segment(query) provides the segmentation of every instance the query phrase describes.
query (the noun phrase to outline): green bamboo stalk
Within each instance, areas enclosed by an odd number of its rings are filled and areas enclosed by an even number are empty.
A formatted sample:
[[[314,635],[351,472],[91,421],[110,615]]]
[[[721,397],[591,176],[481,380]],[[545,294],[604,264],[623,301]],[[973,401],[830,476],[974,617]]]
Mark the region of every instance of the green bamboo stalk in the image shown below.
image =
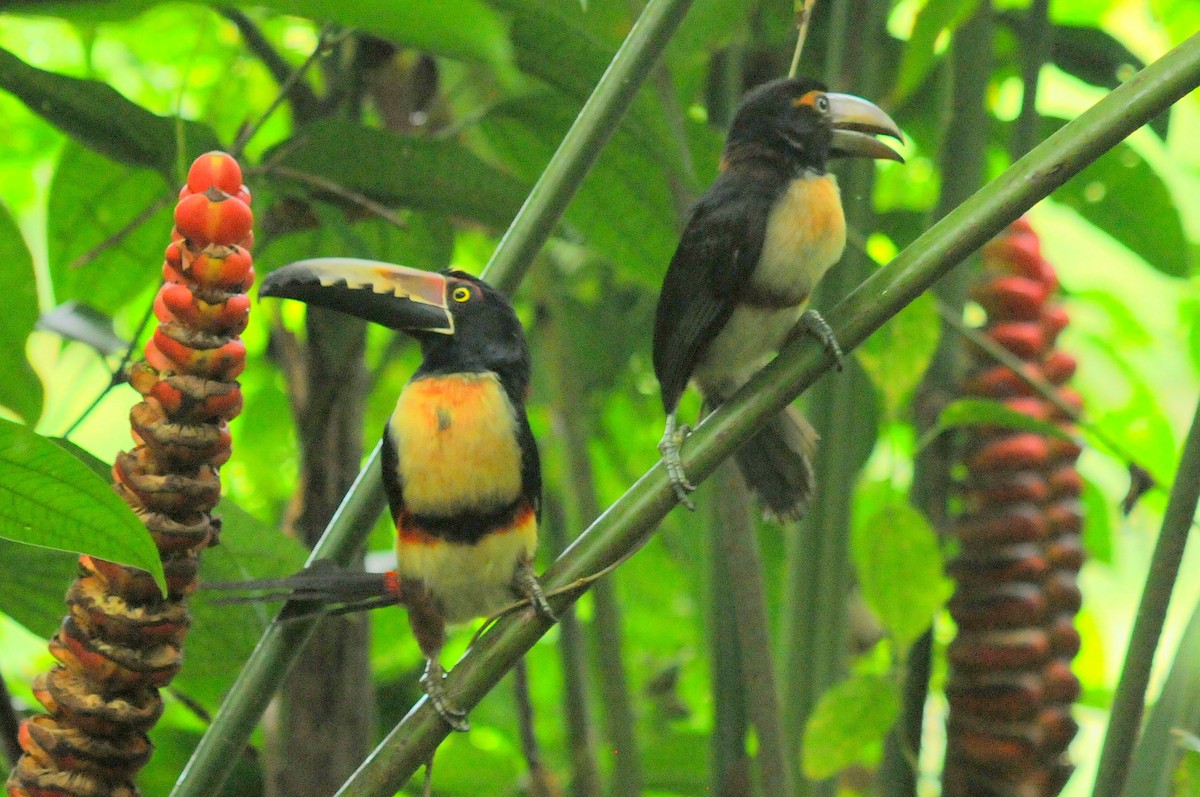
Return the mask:
[[[713,729],[710,746],[711,767],[709,788],[714,797],[746,797],[753,794],[751,765],[747,749],[749,718],[744,670],[746,663],[743,653],[748,651],[739,644],[734,598],[729,586],[733,579],[729,561],[722,554],[721,538],[729,511],[722,496],[736,489],[746,490],[744,484],[737,476],[736,466],[728,462],[714,475],[711,487],[702,492],[702,505],[708,541],[708,616],[711,692],[714,710]]]
[[[762,563],[749,491],[735,464],[727,461],[715,478],[718,527],[714,529],[714,555],[727,568],[728,578],[713,584],[713,591],[726,590],[731,598],[735,637],[741,660],[741,687],[747,712],[757,732],[758,746],[757,760],[763,793],[772,797],[790,797],[793,793],[791,758],[785,744],[775,665],[769,631],[768,609]]]
[[[506,233],[483,274],[506,294],[514,291],[592,165],[689,8],[692,0],[650,0]],[[315,620],[281,621],[297,610],[287,605],[265,631],[171,792],[170,797],[206,797],[219,791],[280,683],[294,663],[296,654],[314,632]],[[328,559],[344,564],[369,533],[385,506],[380,471],[381,444],[376,445],[308,561]]]
[[[1171,490],[1165,515],[1128,645],[1122,673],[1114,698],[1092,797],[1119,797],[1124,792],[1134,747],[1140,731],[1147,685],[1168,607],[1200,497],[1200,404],[1198,404]]]
[[[1196,34],[1153,63],[1060,130],[924,234],[886,266],[873,274],[827,316],[838,339],[849,349],[857,345],[963,259],[1037,202],[1200,83],[1200,34]],[[702,481],[747,438],[827,370],[829,359],[819,344],[804,337],[787,346],[774,361],[699,426],[683,447],[683,462],[691,479]],[[544,575],[543,584],[550,592],[570,587],[606,567],[613,566],[644,544],[677,500],[661,461],[645,474],[574,542]],[[385,739],[338,794],[342,797],[390,797],[427,758],[450,729],[423,698]],[[473,707],[550,627],[544,618],[527,610],[500,619],[453,668],[445,684],[452,702],[466,709]],[[550,603],[562,610],[573,598],[557,594]]]

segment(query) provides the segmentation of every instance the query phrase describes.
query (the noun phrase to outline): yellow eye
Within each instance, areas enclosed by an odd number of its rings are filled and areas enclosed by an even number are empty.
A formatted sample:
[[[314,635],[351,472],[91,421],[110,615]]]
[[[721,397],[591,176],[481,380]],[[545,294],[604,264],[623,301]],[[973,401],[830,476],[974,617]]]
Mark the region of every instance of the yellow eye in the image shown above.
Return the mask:
[[[452,297],[455,301],[460,303],[468,301],[471,297],[471,293],[468,288],[460,286],[454,289],[452,293]]]

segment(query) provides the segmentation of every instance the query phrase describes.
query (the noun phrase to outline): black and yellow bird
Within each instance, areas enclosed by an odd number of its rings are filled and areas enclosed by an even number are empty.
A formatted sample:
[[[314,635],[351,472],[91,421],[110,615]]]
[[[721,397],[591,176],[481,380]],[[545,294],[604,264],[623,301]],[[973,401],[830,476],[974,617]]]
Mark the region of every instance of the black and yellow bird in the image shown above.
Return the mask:
[[[286,596],[352,609],[399,603],[407,608],[410,624],[427,663],[421,682],[436,710],[457,730],[468,729],[465,713],[449,704],[442,683],[445,673],[439,660],[447,625],[489,615],[522,595],[552,620],[553,616],[533,572],[542,486],[538,452],[524,409],[532,365],[521,325],[507,299],[483,281],[460,271],[429,272],[366,260],[331,258],[302,261],[274,271],[262,284],[260,295],[294,299],[340,311],[410,334],[420,343],[423,361],[401,393],[383,432],[382,479],[396,529],[397,571],[372,575],[320,567],[281,581],[243,582],[235,587],[267,589]]]
[[[668,421],[659,447],[678,498],[690,508],[690,484],[682,467],[680,447],[688,429],[677,424],[678,403],[690,380],[696,383],[710,408],[719,405],[747,382],[797,329],[815,333],[840,364],[841,353],[829,327],[806,305],[819,280],[842,255],[847,235],[838,186],[826,165],[837,156],[901,160],[900,155],[874,137],[878,133],[901,139],[897,125],[879,108],[860,97],[828,92],[819,82],[804,78],[773,81],[749,92],[734,115],[716,180],[694,207],[667,272],[657,307],[652,356]],[[795,407],[787,407],[737,452],[736,458],[751,488],[759,495],[768,514],[783,519],[799,517],[808,505],[813,483],[810,461],[817,434]]]

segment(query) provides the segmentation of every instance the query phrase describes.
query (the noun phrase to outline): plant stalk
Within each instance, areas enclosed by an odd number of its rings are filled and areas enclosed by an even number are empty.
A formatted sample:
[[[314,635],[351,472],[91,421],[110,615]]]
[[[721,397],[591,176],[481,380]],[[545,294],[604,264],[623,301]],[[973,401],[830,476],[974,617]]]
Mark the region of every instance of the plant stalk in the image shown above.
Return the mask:
[[[1145,694],[1168,607],[1200,497],[1200,404],[1198,404],[1171,490],[1163,522],[1130,638],[1121,677],[1114,698],[1092,797],[1118,797],[1124,792],[1145,706]]]
[[[827,319],[845,348],[852,349],[933,283],[1026,210],[1181,97],[1200,85],[1200,37],[1199,33],[1180,44],[1053,135],[925,233],[886,266],[877,271],[828,314]],[[805,337],[786,346],[777,358],[702,423],[685,444],[682,458],[692,480],[702,481],[749,436],[828,369],[828,357],[819,344]],[[644,544],[677,501],[664,467],[659,462],[593,523],[548,570],[541,581],[548,592],[568,588],[583,590],[590,575],[617,563]],[[343,797],[390,797],[428,757],[450,730],[424,698],[420,700],[338,793]],[[456,664],[445,683],[450,699],[466,710],[475,705],[550,627],[545,619],[525,609],[500,619]],[[560,611],[575,597],[556,593],[551,604]]]

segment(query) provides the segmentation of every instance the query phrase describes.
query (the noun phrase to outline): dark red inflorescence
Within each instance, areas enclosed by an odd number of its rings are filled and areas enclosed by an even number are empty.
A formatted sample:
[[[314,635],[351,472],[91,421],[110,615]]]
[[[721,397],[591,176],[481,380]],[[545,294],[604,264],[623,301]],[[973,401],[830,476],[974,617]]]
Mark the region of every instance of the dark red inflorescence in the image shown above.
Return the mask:
[[[949,649],[950,673],[946,689],[950,706],[944,792],[949,797],[1051,797],[1058,794],[1073,770],[1065,752],[1077,729],[1070,707],[1081,691],[1070,665],[1081,643],[1073,621],[1081,603],[1077,575],[1083,561],[1081,479],[1075,468],[1079,445],[1061,438],[1003,428],[969,427],[963,455],[962,511],[951,528],[961,547],[948,569],[958,585],[948,607],[959,631]],[[1037,235],[1023,218],[984,248],[985,272],[971,294],[988,314],[983,333],[1022,361],[1025,372],[1051,383],[1067,406],[1079,410],[1079,395],[1065,386],[1076,368],[1075,359],[1054,347],[1068,317],[1053,299],[1059,285],[1054,270],[1041,254]],[[978,349],[962,386],[965,396],[992,401],[1073,432],[1071,417],[1013,371]]]

